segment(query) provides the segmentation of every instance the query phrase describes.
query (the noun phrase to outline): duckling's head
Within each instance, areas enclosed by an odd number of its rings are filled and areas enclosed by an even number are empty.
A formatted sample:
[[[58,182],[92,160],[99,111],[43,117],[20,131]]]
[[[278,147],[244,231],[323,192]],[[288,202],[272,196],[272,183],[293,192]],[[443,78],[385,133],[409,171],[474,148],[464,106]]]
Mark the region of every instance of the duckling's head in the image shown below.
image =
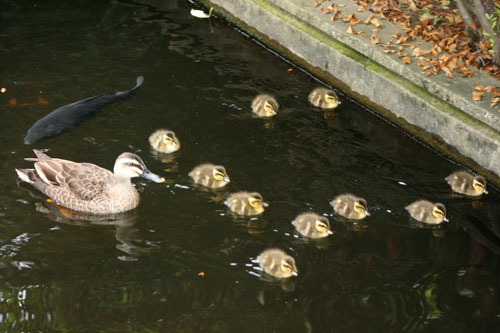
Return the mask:
[[[145,164],[139,156],[135,154],[126,152],[127,153],[123,153],[116,159],[114,167],[114,173],[117,177],[122,178],[131,179],[129,178],[140,177],[159,183],[165,182],[164,178],[157,175],[148,170]]]
[[[319,217],[315,222],[315,228],[318,232],[322,234],[326,234],[330,235],[334,233],[330,230],[330,227],[328,219],[325,217]]]
[[[224,167],[222,166],[217,166],[213,168],[212,175],[213,177],[216,181],[228,183],[230,182],[230,178],[228,176]]]
[[[359,198],[354,203],[354,211],[361,216],[369,216],[370,214],[367,208],[367,203],[365,199]]]
[[[174,132],[170,130],[161,129],[156,131],[150,136],[149,140],[153,148],[161,152],[167,153],[171,153],[176,151],[180,149],[180,144]]]
[[[479,193],[489,194],[488,193],[486,189],[486,181],[484,177],[477,175],[479,176],[475,176],[473,180],[472,185],[475,191],[476,191]]]
[[[298,270],[296,266],[295,261],[293,257],[287,255],[286,257],[282,259],[280,267],[284,277],[297,276],[298,274]]]
[[[268,206],[268,203],[264,202],[263,199],[263,198],[259,193],[255,192],[253,193],[251,193],[248,199],[248,201],[251,207],[257,210],[261,210]]]
[[[435,203],[432,210],[432,214],[435,218],[448,222],[448,220],[446,217],[446,210],[445,206],[441,203]]]
[[[328,106],[326,107],[329,108],[336,108],[339,104],[340,106],[341,102],[337,95],[334,91],[331,91],[325,94],[325,100]]]
[[[279,107],[274,101],[270,100],[266,100],[264,103],[265,118],[266,117],[272,117],[276,115]]]

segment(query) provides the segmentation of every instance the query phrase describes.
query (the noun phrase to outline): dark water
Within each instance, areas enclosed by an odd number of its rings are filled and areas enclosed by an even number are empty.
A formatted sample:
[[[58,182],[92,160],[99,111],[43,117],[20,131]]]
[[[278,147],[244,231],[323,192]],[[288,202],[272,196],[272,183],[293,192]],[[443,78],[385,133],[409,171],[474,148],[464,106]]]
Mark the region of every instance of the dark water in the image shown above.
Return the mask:
[[[8,89],[0,95],[2,136],[0,194],[0,331],[129,331],[133,332],[282,331],[423,331],[492,332],[499,329],[499,265],[497,229],[500,216],[498,191],[489,187],[490,194],[477,200],[453,195],[442,178],[461,167],[438,155],[343,96],[343,105],[328,118],[307,104],[306,95],[318,82],[275,56],[219,20],[199,20],[189,15],[191,4],[180,1],[164,1],[160,8],[128,1],[1,1],[0,30],[1,87]],[[122,151],[138,152],[150,169],[169,179],[165,185],[134,180],[143,200],[139,208],[110,221],[72,221],[53,213],[38,212],[45,198],[25,186],[20,186],[13,168],[30,166],[22,158],[32,156],[32,148],[47,149],[50,156],[95,163],[109,169]],[[137,74],[146,78],[136,98],[108,107],[73,131],[33,145],[23,145],[23,137],[34,122],[57,107],[92,95],[133,88]],[[281,247],[296,258],[300,276],[282,283],[259,279],[252,260],[266,247]],[[232,218],[220,200],[225,194],[239,190],[260,191],[271,207],[258,219]],[[435,228],[424,228],[411,222],[403,207],[419,197],[445,203],[451,223]],[[187,174],[195,165],[206,161],[225,165],[233,182],[219,194],[194,188]],[[324,241],[310,241],[296,236],[290,223],[296,214],[309,210],[328,215],[335,234]],[[366,197],[372,214],[364,222],[352,223],[333,215],[328,202],[343,191]],[[160,161],[149,149],[147,137],[160,126],[175,130],[182,143],[182,150],[169,161]],[[283,107],[276,118],[265,122],[250,115],[250,99],[263,90],[275,95]]]

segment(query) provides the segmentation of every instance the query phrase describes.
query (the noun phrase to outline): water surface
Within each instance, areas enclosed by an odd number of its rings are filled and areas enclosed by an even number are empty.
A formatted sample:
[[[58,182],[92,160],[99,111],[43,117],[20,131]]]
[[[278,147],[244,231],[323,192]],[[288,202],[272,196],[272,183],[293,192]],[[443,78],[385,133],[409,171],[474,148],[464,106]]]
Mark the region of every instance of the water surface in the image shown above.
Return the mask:
[[[489,187],[490,194],[477,200],[452,194],[443,178],[461,166],[435,153],[342,94],[342,106],[332,114],[326,116],[308,104],[307,95],[319,82],[242,35],[239,31],[217,19],[201,20],[189,16],[190,2],[169,0],[155,5],[129,1],[2,1],[0,41],[1,85],[8,90],[0,95],[2,136],[0,194],[0,323],[1,331],[205,331],[423,331],[492,332],[499,329],[499,260],[495,236],[500,218],[498,190]],[[87,161],[111,169],[115,158],[125,150],[139,154],[151,170],[167,178],[165,185],[134,180],[142,199],[140,207],[115,219],[89,222],[69,220],[55,211],[42,213],[45,198],[27,186],[20,186],[13,169],[30,165],[22,159],[33,156],[32,148],[47,149],[48,155],[78,161]],[[106,108],[73,131],[33,145],[23,145],[23,137],[34,122],[57,107],[91,96],[134,87],[137,75],[144,75],[146,81],[135,98]],[[300,273],[298,277],[279,283],[259,278],[253,259],[267,247],[280,247],[295,257]],[[233,218],[221,201],[227,193],[241,190],[259,191],[271,206],[258,218]],[[411,221],[404,207],[420,197],[445,203],[451,223],[438,227],[424,227]],[[202,161],[225,165],[233,182],[217,194],[192,185],[187,173]],[[328,216],[335,235],[315,242],[297,236],[289,222],[299,213],[309,210]],[[328,201],[344,191],[366,197],[372,216],[355,224],[334,215]],[[150,152],[147,137],[160,126],[174,130],[182,143],[181,152],[165,160]],[[251,98],[263,90],[274,95],[282,105],[278,116],[270,120],[255,119],[250,114]]]

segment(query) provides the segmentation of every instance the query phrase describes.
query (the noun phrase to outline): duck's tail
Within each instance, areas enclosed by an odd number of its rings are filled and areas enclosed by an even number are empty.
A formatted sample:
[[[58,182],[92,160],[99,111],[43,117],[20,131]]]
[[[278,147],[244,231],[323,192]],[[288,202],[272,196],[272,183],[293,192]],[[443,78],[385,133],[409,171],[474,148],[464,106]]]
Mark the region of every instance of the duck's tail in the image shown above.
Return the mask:
[[[17,169],[17,168],[15,169],[18,175],[21,180],[28,183],[33,184],[35,183],[34,178],[34,169]]]

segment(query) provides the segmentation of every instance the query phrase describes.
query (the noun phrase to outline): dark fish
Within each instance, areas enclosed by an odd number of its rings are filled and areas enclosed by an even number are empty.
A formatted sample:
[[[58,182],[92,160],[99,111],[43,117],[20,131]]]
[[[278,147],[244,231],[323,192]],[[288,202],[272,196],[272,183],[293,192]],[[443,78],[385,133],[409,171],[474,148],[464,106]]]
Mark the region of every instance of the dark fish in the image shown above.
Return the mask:
[[[34,123],[32,127],[28,131],[24,141],[25,144],[37,142],[42,140],[76,128],[80,121],[87,116],[91,115],[98,111],[108,104],[125,99],[129,96],[142,85],[144,80],[143,76],[138,76],[136,86],[130,90],[120,91],[110,94],[104,94],[87,98],[58,108]]]

